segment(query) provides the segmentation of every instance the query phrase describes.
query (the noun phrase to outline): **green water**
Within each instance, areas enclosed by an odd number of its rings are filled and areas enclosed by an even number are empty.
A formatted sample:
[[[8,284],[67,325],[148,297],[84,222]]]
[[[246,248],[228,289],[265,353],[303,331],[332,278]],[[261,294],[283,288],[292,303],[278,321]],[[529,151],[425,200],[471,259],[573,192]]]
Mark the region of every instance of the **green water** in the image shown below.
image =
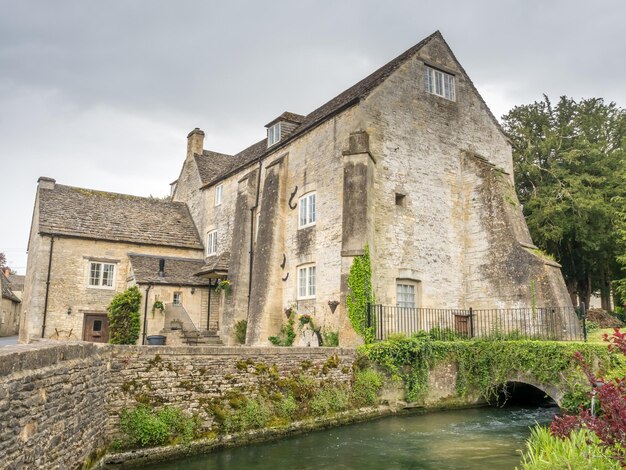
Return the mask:
[[[512,469],[521,462],[518,449],[523,449],[530,427],[536,423],[545,424],[551,421],[558,408],[530,408],[511,407],[507,408],[486,408],[437,412],[386,417],[379,420],[310,433],[278,441],[224,450],[209,454],[146,467],[155,470],[191,470],[244,469],[249,470],[316,469],[356,469],[360,470],[421,469],[479,469],[483,470]]]

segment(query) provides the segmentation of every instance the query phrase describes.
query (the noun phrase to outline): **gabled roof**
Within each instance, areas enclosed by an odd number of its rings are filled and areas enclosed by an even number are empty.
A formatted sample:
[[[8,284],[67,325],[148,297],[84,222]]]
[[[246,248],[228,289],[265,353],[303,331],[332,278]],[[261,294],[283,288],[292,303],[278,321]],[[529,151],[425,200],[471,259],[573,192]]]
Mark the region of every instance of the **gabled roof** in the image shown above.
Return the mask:
[[[203,259],[198,259],[145,255],[131,253],[128,255],[136,282],[142,284],[150,283],[155,284],[169,285],[200,286],[209,286],[209,280],[200,278],[194,275],[204,264]],[[159,276],[159,259],[165,259],[164,276]]]
[[[469,80],[470,85],[479,97],[492,120],[501,132],[506,136],[499,123],[493,115],[445,41],[438,30],[378,69],[368,76],[307,115],[303,116],[292,113],[285,112],[281,116],[291,115],[295,121],[300,123],[288,137],[267,149],[267,138],[261,141],[236,155],[234,157],[240,156],[245,153],[245,158],[235,158],[232,165],[229,169],[224,168],[215,174],[211,181],[203,184],[203,188],[216,182],[243,168],[255,160],[273,152],[344,110],[352,106],[368,96],[372,91],[429,42],[436,37],[442,40],[459,66],[461,70]],[[265,126],[269,126],[282,118],[278,117]]]
[[[8,299],[14,302],[21,303],[20,299],[14,294],[10,286],[9,281],[4,274],[0,272],[0,283],[1,297]]]
[[[43,234],[68,236],[82,238],[141,244],[197,249],[202,249],[203,246],[186,204],[179,202],[100,191],[56,184],[54,189],[39,188],[39,232]]]
[[[281,121],[286,121],[291,122],[297,124],[301,124],[306,118],[306,116],[286,111],[279,116],[264,126],[269,127],[275,123]]]
[[[25,276],[25,275],[10,274],[8,279],[12,290],[15,292],[20,292],[24,290]]]

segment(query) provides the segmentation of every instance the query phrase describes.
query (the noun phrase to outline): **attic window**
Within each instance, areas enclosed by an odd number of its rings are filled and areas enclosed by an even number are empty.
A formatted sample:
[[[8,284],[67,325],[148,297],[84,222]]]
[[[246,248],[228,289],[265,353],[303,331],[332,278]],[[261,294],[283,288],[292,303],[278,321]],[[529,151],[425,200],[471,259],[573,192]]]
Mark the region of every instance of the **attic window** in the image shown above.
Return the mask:
[[[281,135],[281,123],[279,122],[271,126],[268,130],[268,147],[271,146],[280,141]]]
[[[455,76],[427,66],[425,67],[424,77],[425,91],[455,102]]]

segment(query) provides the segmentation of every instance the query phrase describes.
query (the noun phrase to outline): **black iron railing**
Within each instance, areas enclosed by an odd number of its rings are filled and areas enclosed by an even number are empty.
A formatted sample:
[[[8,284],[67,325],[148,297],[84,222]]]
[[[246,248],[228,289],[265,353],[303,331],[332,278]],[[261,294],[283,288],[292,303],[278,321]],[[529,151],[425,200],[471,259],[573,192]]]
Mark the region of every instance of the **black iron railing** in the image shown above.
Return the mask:
[[[564,307],[547,307],[496,309],[449,309],[415,308],[381,305],[369,305],[368,310],[368,324],[374,328],[375,340],[383,340],[397,334],[410,336],[419,332],[426,332],[432,339],[443,340],[468,339],[473,338],[507,340],[511,339],[574,340],[586,339],[584,320],[584,308]]]

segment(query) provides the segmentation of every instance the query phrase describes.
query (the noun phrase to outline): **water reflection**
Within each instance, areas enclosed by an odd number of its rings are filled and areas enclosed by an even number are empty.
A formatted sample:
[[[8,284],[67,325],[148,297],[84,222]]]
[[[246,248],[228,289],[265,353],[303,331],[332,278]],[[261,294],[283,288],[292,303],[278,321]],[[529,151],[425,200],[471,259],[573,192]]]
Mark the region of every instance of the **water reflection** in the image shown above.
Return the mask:
[[[316,432],[279,441],[226,450],[207,455],[151,466],[151,470],[207,470],[236,469],[259,470],[294,469],[357,469],[362,470],[377,469],[512,469],[521,461],[517,449],[522,449],[530,427],[536,423],[547,424],[557,412],[559,408],[532,408],[508,407],[436,412],[396,416],[334,429]]]

